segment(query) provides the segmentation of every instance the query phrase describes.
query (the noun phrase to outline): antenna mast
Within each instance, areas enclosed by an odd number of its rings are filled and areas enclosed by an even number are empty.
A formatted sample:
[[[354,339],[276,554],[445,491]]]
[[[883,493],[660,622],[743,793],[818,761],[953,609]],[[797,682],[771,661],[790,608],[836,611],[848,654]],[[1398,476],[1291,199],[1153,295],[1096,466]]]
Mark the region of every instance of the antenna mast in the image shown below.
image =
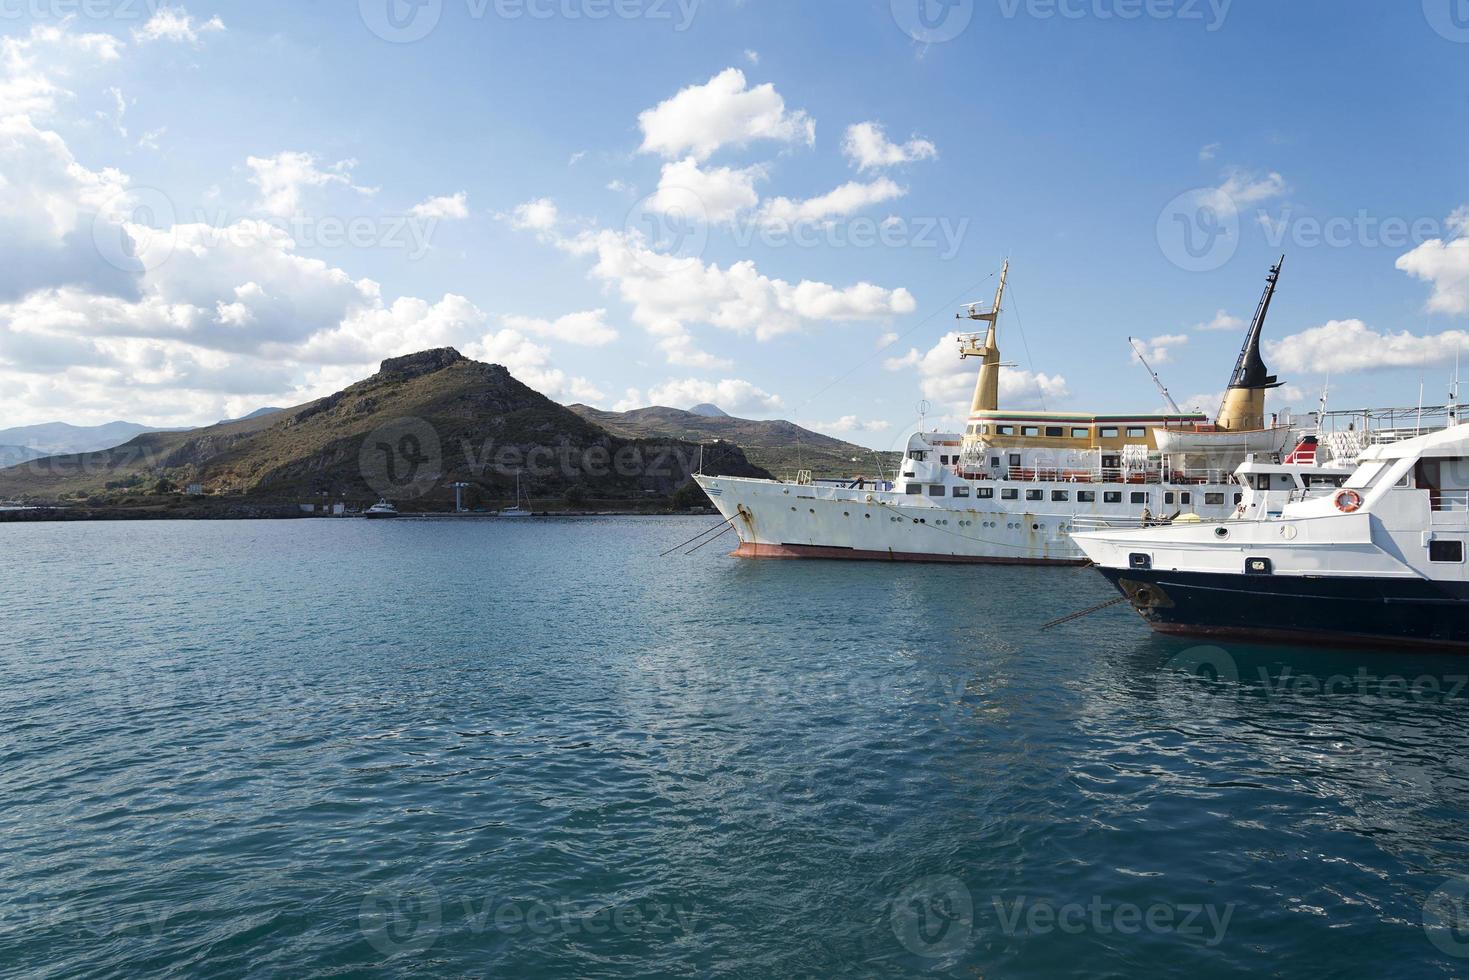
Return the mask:
[[[1141,363],[1149,373],[1158,389],[1175,414],[1182,414],[1181,410],[1162,381],[1157,372],[1153,369],[1145,358],[1142,350],[1134,338],[1128,337],[1129,342]]]

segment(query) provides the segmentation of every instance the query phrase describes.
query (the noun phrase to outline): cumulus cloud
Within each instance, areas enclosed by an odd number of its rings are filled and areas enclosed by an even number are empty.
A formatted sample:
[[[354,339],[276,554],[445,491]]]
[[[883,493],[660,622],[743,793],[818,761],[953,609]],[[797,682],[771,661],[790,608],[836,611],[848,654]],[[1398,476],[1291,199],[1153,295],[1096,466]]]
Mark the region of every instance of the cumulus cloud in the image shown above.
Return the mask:
[[[863,420],[854,415],[846,415],[836,420],[827,422],[813,422],[808,424],[812,429],[828,434],[838,433],[846,435],[858,433],[875,433],[884,432],[891,428],[891,423],[883,420]]]
[[[272,157],[248,157],[246,163],[251,172],[250,181],[258,187],[261,193],[260,207],[268,213],[277,217],[290,217],[300,213],[302,193],[305,188],[341,185],[365,195],[372,195],[376,189],[354,185],[350,175],[358,162],[352,159],[340,161],[323,169],[318,166],[316,157],[309,153],[297,151],[283,151]]]
[[[217,15],[204,22],[196,23],[192,16],[182,8],[160,6],[143,26],[132,33],[139,42],[163,41],[182,42],[197,45],[204,34],[225,31],[225,25]]]
[[[663,166],[658,189],[649,202],[651,209],[665,214],[686,213],[692,208],[710,222],[724,222],[732,220],[742,211],[756,207],[760,199],[754,183],[767,175],[764,167],[756,166],[742,169],[724,168],[703,168],[693,156]]]
[[[618,338],[618,332],[606,323],[607,309],[595,310],[568,314],[554,320],[550,320],[520,316],[507,316],[503,318],[506,326],[522,333],[529,333],[580,346],[598,347],[607,345]]]
[[[849,182],[824,195],[806,200],[797,200],[781,197],[770,200],[761,210],[761,221],[768,226],[789,228],[799,224],[813,223],[849,216],[871,205],[901,197],[907,192],[890,179],[884,178],[869,183]]]
[[[123,45],[116,37],[103,33],[74,33],[64,24],[34,25],[26,35],[0,38],[0,110],[2,115],[26,115],[36,118],[43,118],[55,112],[59,101],[72,95],[54,81],[53,75],[63,75],[94,64],[117,61]]]
[[[642,152],[658,154],[673,159],[691,155],[699,161],[706,160],[725,145],[744,146],[756,141],[773,141],[791,144],[815,145],[815,122],[805,112],[788,111],[784,100],[771,83],[749,88],[745,74],[737,68],[728,68],[703,84],[686,87],[671,98],[639,114],[639,124],[643,135]]]
[[[529,230],[539,232],[549,232],[554,229],[559,219],[559,210],[553,199],[541,198],[517,205],[509,219],[512,227],[521,230]]]
[[[883,364],[889,371],[917,373],[922,395],[933,403],[943,416],[960,419],[968,417],[978,370],[973,361],[961,361],[958,355],[958,331],[951,331],[938,340],[929,350],[922,352],[913,347],[904,355],[886,359]],[[1063,376],[1013,369],[1002,369],[1000,377],[1000,406],[1009,409],[1044,408],[1051,402],[1068,398],[1071,393]]]
[[[1433,290],[1426,307],[1431,313],[1462,314],[1469,312],[1469,235],[1448,241],[1437,239],[1427,241],[1396,260],[1396,268],[1433,285]],[[1456,211],[1457,220],[1462,221],[1467,220]]]
[[[1229,331],[1242,331],[1247,325],[1245,321],[1238,317],[1230,314],[1225,310],[1219,309],[1212,319],[1195,324],[1192,329],[1196,332]]]
[[[601,402],[606,398],[605,394],[585,378],[568,376],[564,371],[551,366],[551,357],[548,349],[531,341],[515,329],[506,329],[485,336],[479,341],[470,344],[461,352],[475,359],[504,365],[517,379],[557,401]]]
[[[1279,370],[1301,373],[1343,373],[1452,363],[1469,341],[1469,334],[1462,330],[1452,330],[1430,335],[1416,335],[1409,332],[1385,333],[1374,331],[1359,319],[1336,320],[1265,345],[1267,356]]]
[[[1223,145],[1215,141],[1204,146],[1199,150],[1198,159],[1202,162],[1212,161],[1216,157],[1218,152]]]
[[[883,168],[937,157],[937,148],[931,141],[915,138],[903,144],[896,144],[888,140],[883,127],[875,122],[863,122],[849,127],[844,138],[843,151],[849,161],[861,171]]]
[[[468,217],[467,193],[463,190],[452,195],[430,198],[414,206],[410,211],[413,216],[423,218],[452,219],[463,219]]]
[[[1186,334],[1169,334],[1138,341],[1144,351],[1144,355],[1150,363],[1155,365],[1166,363],[1171,359],[1172,349],[1187,344],[1189,339]],[[1137,361],[1137,354],[1134,350],[1133,361]]]
[[[1205,201],[1224,211],[1253,204],[1258,204],[1285,195],[1290,189],[1282,175],[1277,172],[1262,174],[1251,172],[1238,168],[1232,168],[1225,172],[1222,184],[1208,190],[1204,196]]]

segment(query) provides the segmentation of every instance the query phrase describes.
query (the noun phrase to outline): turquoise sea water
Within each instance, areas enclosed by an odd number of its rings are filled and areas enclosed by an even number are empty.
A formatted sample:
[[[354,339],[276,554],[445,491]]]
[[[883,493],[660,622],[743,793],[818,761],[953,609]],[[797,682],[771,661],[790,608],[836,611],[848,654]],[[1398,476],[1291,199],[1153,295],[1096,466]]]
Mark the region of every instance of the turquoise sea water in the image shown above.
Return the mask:
[[[1102,578],[1087,570],[743,562],[727,558],[731,537],[692,556],[656,557],[709,520],[610,519],[524,522],[343,521],[7,525],[0,528],[0,974],[8,976],[942,976],[971,977],[1316,975],[1453,976],[1468,974],[1469,776],[1469,657],[1215,647],[1156,638],[1120,607],[1042,635],[1039,623],[1111,597]]]

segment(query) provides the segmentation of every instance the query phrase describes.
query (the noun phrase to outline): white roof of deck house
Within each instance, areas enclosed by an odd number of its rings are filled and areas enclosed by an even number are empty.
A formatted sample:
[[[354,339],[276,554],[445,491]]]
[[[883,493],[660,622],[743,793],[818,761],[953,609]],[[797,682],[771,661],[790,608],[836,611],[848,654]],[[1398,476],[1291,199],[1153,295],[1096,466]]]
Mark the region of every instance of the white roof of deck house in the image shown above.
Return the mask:
[[[1469,456],[1469,423],[1462,423],[1455,426],[1411,439],[1368,447],[1361,455],[1358,461],[1379,460],[1395,460],[1413,457],[1436,458]]]

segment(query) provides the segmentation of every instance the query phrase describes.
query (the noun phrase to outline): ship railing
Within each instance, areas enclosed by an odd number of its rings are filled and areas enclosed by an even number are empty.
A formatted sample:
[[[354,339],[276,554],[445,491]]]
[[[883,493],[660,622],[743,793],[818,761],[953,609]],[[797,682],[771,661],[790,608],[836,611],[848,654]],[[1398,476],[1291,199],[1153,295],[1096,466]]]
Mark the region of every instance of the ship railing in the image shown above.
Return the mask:
[[[1432,511],[1439,512],[1469,512],[1469,491],[1431,491],[1430,498]]]
[[[1184,485],[1225,484],[1232,482],[1232,472],[1220,469],[1174,468],[1125,469],[1111,467],[1094,470],[1012,466],[1003,471],[1002,479],[1015,482],[1106,483],[1147,485],[1170,484]],[[955,469],[959,476],[984,479],[982,467],[965,467],[961,466]]]
[[[1122,528],[1138,528],[1169,523],[1156,519],[1145,519],[1140,516],[1124,515],[1112,516],[1076,516],[1069,519],[1072,531],[1089,531]]]

